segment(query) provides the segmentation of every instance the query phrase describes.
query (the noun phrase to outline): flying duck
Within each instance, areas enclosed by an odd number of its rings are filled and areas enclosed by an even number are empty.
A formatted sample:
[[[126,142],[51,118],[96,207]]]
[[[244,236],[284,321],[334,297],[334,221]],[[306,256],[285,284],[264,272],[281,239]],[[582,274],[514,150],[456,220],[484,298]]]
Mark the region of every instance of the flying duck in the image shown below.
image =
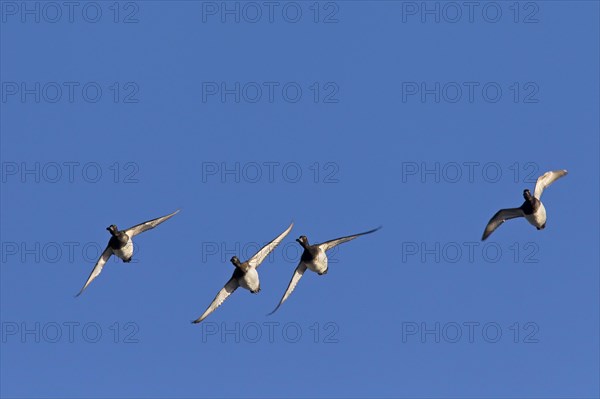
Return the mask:
[[[95,265],[88,279],[82,289],[76,296],[80,296],[88,286],[101,272],[105,264],[113,254],[121,259],[126,263],[130,262],[132,258],[134,249],[133,244],[133,237],[141,233],[154,228],[179,212],[177,209],[176,211],[168,215],[147,221],[124,230],[119,230],[117,226],[113,224],[106,228],[111,234],[108,244]]]
[[[309,269],[319,275],[327,274],[328,270],[328,258],[325,252],[341,244],[350,241],[360,236],[372,233],[380,229],[380,227],[361,233],[335,239],[318,244],[310,245],[306,236],[302,235],[296,241],[304,248],[300,261],[282,298],[277,306],[269,315],[275,313],[291,294],[306,270]]]
[[[544,190],[555,181],[568,173],[567,170],[558,170],[554,171],[548,171],[538,178],[536,184],[533,197],[528,189],[523,190],[524,203],[518,208],[501,209],[493,216],[488,223],[485,229],[482,237],[482,241],[487,239],[497,228],[507,220],[519,217],[525,217],[528,222],[537,228],[537,230],[543,230],[546,226],[546,211],[544,206],[540,199]]]
[[[191,323],[197,324],[201,322],[213,312],[239,287],[245,288],[254,294],[260,292],[260,283],[257,271],[258,266],[262,263],[269,253],[273,251],[292,229],[294,223],[291,223],[287,229],[273,240],[260,249],[255,255],[243,263],[234,255],[231,259],[231,263],[236,267],[232,276],[222,289],[218,293],[212,302],[203,314]]]

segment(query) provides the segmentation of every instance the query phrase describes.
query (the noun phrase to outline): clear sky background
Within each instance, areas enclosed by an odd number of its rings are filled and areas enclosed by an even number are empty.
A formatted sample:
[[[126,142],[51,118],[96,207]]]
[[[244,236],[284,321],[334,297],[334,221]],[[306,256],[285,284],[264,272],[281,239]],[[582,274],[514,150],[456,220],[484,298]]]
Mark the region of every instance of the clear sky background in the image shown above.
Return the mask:
[[[1,323],[1,396],[11,397],[599,397],[599,5],[592,1],[559,1],[479,3],[472,9],[428,1],[429,15],[420,2],[277,2],[271,16],[265,4],[226,3],[238,16],[226,13],[222,2],[158,1],[77,3],[74,7],[2,1],[1,40]],[[231,255],[247,258],[255,248],[282,232],[294,220],[293,231],[259,269],[262,291],[256,296],[241,288],[201,325],[192,325],[232,274]],[[500,208],[520,206],[523,188],[533,189],[536,176],[556,168],[570,171],[542,196],[548,213],[547,229],[539,231],[522,219],[506,222],[483,245],[479,240],[489,218]],[[384,229],[339,247],[325,276],[307,272],[290,299],[273,316],[266,316],[280,300],[299,258],[298,235],[318,242],[380,226]],[[112,259],[85,293],[75,299],[109,237],[106,227],[113,223],[123,228],[177,210],[181,213],[136,240],[139,251],[130,265]]]

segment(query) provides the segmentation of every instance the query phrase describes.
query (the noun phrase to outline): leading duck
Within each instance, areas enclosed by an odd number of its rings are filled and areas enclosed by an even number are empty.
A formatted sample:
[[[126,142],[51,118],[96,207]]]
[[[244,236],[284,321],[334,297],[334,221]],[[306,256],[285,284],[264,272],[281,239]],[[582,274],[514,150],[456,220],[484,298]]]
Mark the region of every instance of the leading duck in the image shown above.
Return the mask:
[[[113,254],[127,263],[131,261],[134,252],[133,237],[141,233],[154,228],[179,212],[177,209],[176,211],[168,215],[147,221],[124,230],[119,230],[117,226],[113,224],[106,228],[110,233],[111,237],[107,246],[99,258],[85,284],[81,290],[76,296],[80,296],[83,292],[90,284],[101,272],[105,264]]]
[[[515,208],[501,209],[489,221],[482,235],[482,241],[487,239],[497,228],[507,220],[519,217],[523,217],[538,230],[543,230],[546,226],[546,210],[540,199],[544,190],[555,181],[568,173],[567,170],[558,170],[554,171],[549,171],[545,173],[537,179],[533,197],[528,189],[523,190],[524,203],[519,207]]]

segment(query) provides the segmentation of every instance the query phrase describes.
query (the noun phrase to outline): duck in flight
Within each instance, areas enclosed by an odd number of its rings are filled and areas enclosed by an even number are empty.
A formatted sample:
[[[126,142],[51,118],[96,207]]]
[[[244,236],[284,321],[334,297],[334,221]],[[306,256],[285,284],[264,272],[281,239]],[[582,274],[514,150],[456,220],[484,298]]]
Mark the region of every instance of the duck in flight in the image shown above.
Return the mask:
[[[263,247],[252,257],[243,263],[235,256],[231,257],[231,262],[235,267],[234,272],[223,288],[219,291],[214,299],[203,314],[191,323],[197,324],[201,322],[213,312],[239,287],[245,288],[255,295],[260,291],[260,283],[257,271],[258,266],[262,263],[269,253],[273,251],[292,229],[294,223],[291,223],[287,229],[274,239]]]
[[[133,237],[141,233],[154,228],[165,221],[177,214],[179,210],[168,215],[147,221],[124,230],[119,230],[116,225],[110,225],[107,229],[111,235],[107,246],[99,258],[85,284],[81,290],[76,296],[80,296],[83,292],[90,284],[101,272],[104,266],[108,260],[113,254],[127,263],[131,261],[134,249],[133,244]]]
[[[278,305],[269,315],[275,313],[284,302],[288,299],[306,270],[308,269],[320,275],[328,273],[328,258],[325,252],[341,244],[350,241],[360,236],[372,233],[380,229],[380,227],[361,233],[335,239],[318,244],[310,245],[306,236],[300,236],[296,241],[302,246],[304,250],[301,256],[300,262],[294,272],[290,282]]]
[[[537,179],[533,197],[528,189],[523,190],[524,203],[519,207],[515,208],[501,209],[489,221],[482,235],[482,241],[487,239],[497,228],[507,220],[519,217],[523,217],[538,230],[543,230],[546,226],[546,211],[541,199],[543,191],[555,181],[568,173],[567,170],[558,170],[554,171],[549,171],[545,173]]]

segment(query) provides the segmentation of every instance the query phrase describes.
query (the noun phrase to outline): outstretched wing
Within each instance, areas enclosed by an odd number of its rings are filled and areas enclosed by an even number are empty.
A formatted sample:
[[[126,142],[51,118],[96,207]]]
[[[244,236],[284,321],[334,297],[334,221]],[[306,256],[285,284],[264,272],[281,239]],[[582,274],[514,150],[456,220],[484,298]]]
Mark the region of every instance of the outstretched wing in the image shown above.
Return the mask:
[[[201,322],[219,307],[239,286],[237,279],[236,280],[233,276],[218,293],[212,302],[203,314],[199,318],[192,322],[192,323],[196,324]]]
[[[496,229],[507,220],[519,217],[523,217],[524,214],[521,208],[511,208],[509,209],[503,209],[497,212],[490,220],[487,225],[485,229],[482,237],[482,241],[486,239]]]
[[[542,194],[545,189],[558,179],[564,176],[568,173],[567,170],[557,170],[555,171],[549,171],[545,173],[537,179],[534,194],[534,198],[540,199]]]
[[[381,229],[381,225],[380,227],[361,233],[349,236],[338,238],[318,244],[319,247],[324,251],[330,250],[331,249],[336,246],[354,239],[360,236],[372,233],[380,229]]]
[[[287,229],[273,240],[258,251],[253,257],[248,260],[248,263],[251,268],[257,268],[261,264],[271,251],[273,251],[291,230],[294,224],[293,221]]]
[[[165,216],[150,220],[145,222],[129,228],[125,232],[129,237],[133,237],[141,233],[154,228],[160,224],[167,220],[179,212],[179,210]]]
[[[94,267],[84,286],[76,296],[76,297],[80,296],[83,292],[88,286],[101,272],[105,264],[113,253],[111,248],[108,245],[101,255]]]
[[[269,315],[275,313],[283,303],[284,303],[294,290],[299,281],[307,269],[306,265],[301,261],[295,270],[293,275],[287,288],[282,298],[277,306]]]

